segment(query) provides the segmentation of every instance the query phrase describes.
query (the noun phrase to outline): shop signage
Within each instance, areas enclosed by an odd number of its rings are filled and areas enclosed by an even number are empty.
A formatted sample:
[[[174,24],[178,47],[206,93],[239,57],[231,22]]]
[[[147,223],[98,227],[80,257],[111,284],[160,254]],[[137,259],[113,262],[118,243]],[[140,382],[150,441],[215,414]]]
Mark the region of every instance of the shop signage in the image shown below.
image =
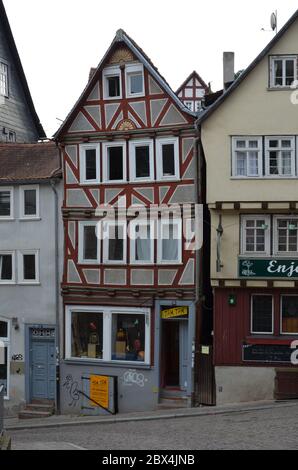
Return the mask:
[[[288,278],[286,279],[298,278],[298,260],[282,259],[239,259],[239,277],[244,278]]]
[[[100,405],[108,410],[109,404],[109,377],[96,375],[90,375],[90,404],[92,407],[96,407]]]
[[[258,362],[287,363],[291,363],[291,355],[293,351],[290,346],[286,345],[274,345],[270,344],[265,345],[259,344],[255,345],[247,344],[243,344],[243,361]]]
[[[183,307],[185,306],[181,307],[175,307],[170,309],[166,309],[161,312],[161,318],[163,319],[167,319],[179,317],[184,317],[188,315],[188,307]]]

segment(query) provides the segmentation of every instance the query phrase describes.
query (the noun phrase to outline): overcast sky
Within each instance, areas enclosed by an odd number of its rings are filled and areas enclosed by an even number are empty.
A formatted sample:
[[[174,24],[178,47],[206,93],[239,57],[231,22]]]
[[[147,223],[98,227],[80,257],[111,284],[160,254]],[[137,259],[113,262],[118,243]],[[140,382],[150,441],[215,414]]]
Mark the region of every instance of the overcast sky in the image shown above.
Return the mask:
[[[48,136],[52,135],[60,125],[56,118],[64,119],[86,85],[90,67],[97,65],[113,39],[117,29],[122,28],[141,46],[170,84],[175,91],[194,68],[206,82],[210,82],[214,91],[222,87],[222,51],[234,51],[236,55],[236,71],[247,66],[275,34],[270,31],[261,32],[261,28],[270,29],[269,19],[272,11],[278,10],[278,27],[282,26],[297,8],[297,0],[261,0],[245,7],[245,2],[234,0],[217,1],[181,0],[37,0],[3,0],[37,111]]]

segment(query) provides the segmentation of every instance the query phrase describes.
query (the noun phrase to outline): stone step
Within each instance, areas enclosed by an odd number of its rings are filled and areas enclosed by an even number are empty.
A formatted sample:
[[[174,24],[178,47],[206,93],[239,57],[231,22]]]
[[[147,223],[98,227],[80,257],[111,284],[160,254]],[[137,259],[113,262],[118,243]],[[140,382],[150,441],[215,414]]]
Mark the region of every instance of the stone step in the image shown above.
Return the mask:
[[[170,398],[161,398],[158,407],[159,409],[163,409],[182,408],[186,408],[188,407],[188,403],[187,398],[176,397],[172,397]]]
[[[52,416],[52,411],[40,411],[28,410],[26,409],[18,413],[19,420],[20,419],[27,419],[42,418],[46,418]]]
[[[42,404],[30,403],[32,404],[27,404],[25,408],[26,411],[34,411],[49,412],[53,413],[54,411],[54,406],[51,404]]]

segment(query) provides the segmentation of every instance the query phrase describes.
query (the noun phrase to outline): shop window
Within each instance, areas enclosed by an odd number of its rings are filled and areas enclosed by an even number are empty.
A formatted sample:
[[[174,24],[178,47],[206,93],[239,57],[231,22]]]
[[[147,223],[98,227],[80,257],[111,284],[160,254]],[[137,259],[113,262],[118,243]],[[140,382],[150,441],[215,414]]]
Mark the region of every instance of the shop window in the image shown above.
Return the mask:
[[[265,158],[266,176],[275,177],[290,177],[295,176],[295,137],[265,137]]]
[[[291,254],[297,256],[298,252],[298,217],[292,217],[290,218],[278,216],[279,217],[274,217],[274,254]]]
[[[80,144],[80,180],[81,184],[91,184],[96,183],[100,181],[100,153],[99,144]]]
[[[105,182],[126,182],[126,144],[123,142],[117,142],[119,143],[107,144],[108,143],[103,144],[104,158],[104,178]]]
[[[251,332],[259,334],[273,334],[273,299],[271,295],[253,295],[251,299]]]
[[[274,88],[285,87],[290,87],[297,77],[297,56],[274,56],[270,58],[270,64],[271,72],[270,83],[270,87]]]
[[[153,140],[137,140],[135,141],[130,141],[129,145],[130,159],[131,164],[130,167],[130,177],[131,181],[145,181],[152,180],[154,177],[153,150]]]
[[[97,230],[97,223],[98,222],[95,221],[79,222],[79,244],[78,257],[79,263],[86,264],[98,264],[100,261],[100,245]]]
[[[178,138],[161,138],[156,140],[157,152],[157,178],[160,180],[171,180],[179,178],[179,155]]]
[[[20,188],[20,217],[24,219],[30,219],[39,217],[39,186],[24,186]]]
[[[131,315],[130,314],[112,314],[112,360],[133,361],[139,361],[144,362],[145,352],[145,320],[144,315],[139,315],[135,314]]]
[[[270,255],[270,217],[266,216],[242,216],[241,221],[242,234],[241,239],[241,254],[255,255],[259,254],[262,255],[266,254]]]
[[[1,188],[0,191],[0,220],[3,219],[9,219],[13,217],[13,189],[11,188]]]
[[[81,312],[73,312],[71,320],[71,330],[72,334],[71,341],[71,357],[84,358],[103,359],[103,313]]]
[[[232,151],[233,155],[232,166],[232,176],[237,177],[258,177],[262,175],[262,137],[232,137]]]
[[[291,295],[287,296],[281,296],[281,332],[284,334],[298,334],[298,296]]]
[[[11,253],[2,252],[1,254],[0,252],[0,283],[10,283],[14,282],[15,275],[14,274],[14,255],[15,254]]]

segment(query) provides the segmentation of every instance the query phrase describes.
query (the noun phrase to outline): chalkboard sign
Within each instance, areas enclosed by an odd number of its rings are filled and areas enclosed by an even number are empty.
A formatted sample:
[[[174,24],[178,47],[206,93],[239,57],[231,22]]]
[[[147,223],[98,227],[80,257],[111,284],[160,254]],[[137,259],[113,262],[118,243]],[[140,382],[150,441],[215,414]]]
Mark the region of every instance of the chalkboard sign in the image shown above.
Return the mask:
[[[255,345],[247,344],[243,344],[243,361],[262,362],[291,363],[291,355],[294,351],[287,345],[263,345],[259,344]]]

